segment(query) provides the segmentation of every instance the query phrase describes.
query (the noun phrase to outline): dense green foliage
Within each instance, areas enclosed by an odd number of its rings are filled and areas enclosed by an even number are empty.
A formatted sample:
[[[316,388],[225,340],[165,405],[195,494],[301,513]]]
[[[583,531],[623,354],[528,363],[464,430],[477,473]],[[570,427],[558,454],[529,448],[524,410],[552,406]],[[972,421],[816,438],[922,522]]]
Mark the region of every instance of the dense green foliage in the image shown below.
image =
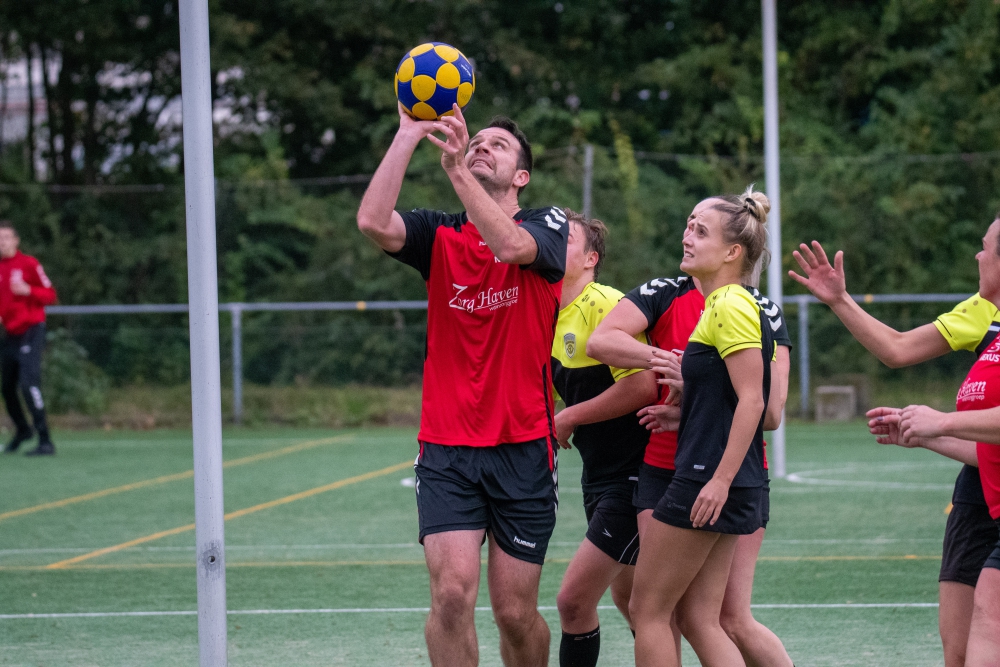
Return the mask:
[[[537,168],[523,203],[580,206],[581,144],[597,145],[594,210],[613,230],[604,280],[626,289],[654,275],[676,274],[682,222],[698,198],[763,182],[760,6],[756,0],[686,0],[472,1],[214,0],[210,2],[218,128],[216,150],[221,299],[250,301],[421,298],[424,288],[414,272],[381,256],[355,229],[353,216],[364,184],[338,185],[326,177],[372,172],[392,137],[396,121],[391,72],[406,49],[430,39],[453,43],[476,63],[478,88],[467,114],[474,129],[497,112],[519,119],[537,148]],[[975,250],[1000,201],[1000,8],[994,0],[841,0],[821,3],[780,3],[778,20],[785,268],[796,243],[813,237],[846,251],[849,289],[859,292],[973,292],[976,288]],[[29,129],[40,148],[29,161],[25,141],[0,146],[0,214],[18,223],[26,249],[44,260],[64,303],[177,302],[186,298],[179,127],[170,112],[180,90],[176,0],[38,0],[0,4],[0,48],[6,65],[33,53],[55,73],[44,89],[49,121]],[[420,315],[371,313],[348,318],[307,315],[255,316],[247,322],[247,369],[255,381],[410,381],[419,371]],[[183,321],[144,334],[109,326],[91,357],[118,380],[170,381],[185,373]],[[436,149],[427,144],[414,159],[399,206],[460,207],[437,163]],[[833,326],[821,326],[814,341],[815,375],[871,369]],[[920,323],[939,309],[934,307],[892,313],[900,324]],[[165,187],[110,191],[87,186],[141,186],[161,183]],[[143,346],[160,357],[112,363],[140,356]],[[79,320],[68,323],[77,330],[96,324]]]

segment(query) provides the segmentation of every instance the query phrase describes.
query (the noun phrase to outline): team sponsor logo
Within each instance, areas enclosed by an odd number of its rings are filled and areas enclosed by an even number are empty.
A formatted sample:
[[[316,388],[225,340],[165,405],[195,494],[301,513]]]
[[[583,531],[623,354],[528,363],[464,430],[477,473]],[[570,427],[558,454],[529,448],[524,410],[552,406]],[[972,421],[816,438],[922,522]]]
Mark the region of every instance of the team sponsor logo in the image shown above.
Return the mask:
[[[568,358],[573,358],[576,350],[576,337],[574,333],[570,332],[565,334],[563,338],[565,352]]]
[[[990,345],[984,353],[980,356],[978,361],[994,363],[1000,363],[1000,337],[997,337]],[[994,330],[992,326],[990,330]]]
[[[474,296],[467,293],[468,287],[452,283],[456,291],[455,295],[449,302],[449,307],[471,313],[484,309],[493,311],[516,304],[519,296],[519,290],[518,286],[502,289],[488,288],[479,292]]]
[[[515,544],[527,547],[532,549],[536,549],[536,542],[530,542],[522,540],[517,536],[514,536],[513,540]]]
[[[987,385],[987,381],[970,381],[966,380],[961,387],[958,393],[957,402],[981,401],[985,399]]]

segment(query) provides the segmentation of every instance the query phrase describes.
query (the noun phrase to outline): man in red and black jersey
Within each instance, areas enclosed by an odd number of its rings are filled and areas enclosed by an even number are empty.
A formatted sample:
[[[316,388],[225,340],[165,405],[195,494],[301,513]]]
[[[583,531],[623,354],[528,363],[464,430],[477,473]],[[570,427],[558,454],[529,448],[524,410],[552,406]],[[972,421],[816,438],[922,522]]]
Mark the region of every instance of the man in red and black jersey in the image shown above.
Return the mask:
[[[6,335],[0,347],[0,371],[2,375],[2,395],[8,412],[16,428],[16,432],[3,451],[12,454],[34,434],[25,416],[18,395],[19,388],[31,415],[35,431],[38,435],[38,446],[27,454],[34,456],[55,454],[55,449],[49,434],[44,403],[41,392],[41,362],[46,338],[45,315],[44,307],[56,301],[56,292],[38,260],[21,252],[19,248],[20,238],[9,221],[0,221],[0,317]]]
[[[473,613],[480,579],[480,546],[489,537],[488,579],[494,616],[500,632],[500,652],[505,665],[547,666],[550,634],[536,606],[541,567],[554,524],[557,501],[556,454],[554,444],[551,351],[565,267],[568,227],[564,213],[555,207],[522,211],[517,196],[529,182],[532,163],[530,144],[512,120],[498,117],[470,140],[460,109],[454,106],[454,115],[435,122],[415,121],[400,110],[400,128],[365,194],[358,215],[359,229],[393,257],[419,270],[428,290],[428,326],[416,486],[421,541],[430,574],[431,608],[425,631],[432,665],[475,665],[479,660]],[[408,163],[418,143],[425,138],[443,150],[442,165],[466,211],[455,214],[423,210],[400,214],[394,210]]]

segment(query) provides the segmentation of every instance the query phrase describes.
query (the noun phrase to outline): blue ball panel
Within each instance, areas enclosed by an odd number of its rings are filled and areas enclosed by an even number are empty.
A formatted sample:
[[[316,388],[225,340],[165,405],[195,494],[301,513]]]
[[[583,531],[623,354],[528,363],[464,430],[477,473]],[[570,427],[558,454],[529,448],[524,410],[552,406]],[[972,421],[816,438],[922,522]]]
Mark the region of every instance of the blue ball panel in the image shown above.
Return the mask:
[[[415,66],[415,76],[423,74],[434,78],[438,69],[447,62],[437,54],[433,49],[429,51],[419,55],[414,58]]]
[[[430,99],[426,103],[432,107],[439,115],[451,110],[452,106],[457,100],[457,89],[449,89],[438,86]]]
[[[473,69],[470,62],[463,56],[459,56],[458,60],[453,63],[459,70],[461,77],[461,82],[465,82],[472,83],[474,79],[473,73]]]
[[[412,91],[410,82],[400,82],[398,85],[398,100],[408,109],[412,109],[413,105],[419,101],[413,93]]]

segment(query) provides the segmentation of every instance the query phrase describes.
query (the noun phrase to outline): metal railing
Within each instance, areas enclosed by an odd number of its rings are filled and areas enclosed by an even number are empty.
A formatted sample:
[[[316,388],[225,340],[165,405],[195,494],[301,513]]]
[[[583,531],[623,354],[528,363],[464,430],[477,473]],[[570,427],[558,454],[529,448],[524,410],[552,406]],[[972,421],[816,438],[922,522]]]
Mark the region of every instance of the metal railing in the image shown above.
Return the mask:
[[[242,316],[246,312],[312,311],[353,311],[422,310],[427,308],[427,301],[334,301],[330,302],[220,303],[219,310],[227,312],[231,315],[232,342],[233,422],[240,423],[243,416]],[[792,295],[785,297],[785,310],[792,304],[796,305],[798,318],[800,405],[802,415],[808,415],[810,403],[810,328],[809,306],[821,302],[812,295]],[[136,305],[49,306],[46,312],[53,315],[188,313],[188,304],[140,304]],[[851,296],[856,302],[864,304],[889,303],[943,303],[954,304],[968,298],[969,294],[865,294]]]

